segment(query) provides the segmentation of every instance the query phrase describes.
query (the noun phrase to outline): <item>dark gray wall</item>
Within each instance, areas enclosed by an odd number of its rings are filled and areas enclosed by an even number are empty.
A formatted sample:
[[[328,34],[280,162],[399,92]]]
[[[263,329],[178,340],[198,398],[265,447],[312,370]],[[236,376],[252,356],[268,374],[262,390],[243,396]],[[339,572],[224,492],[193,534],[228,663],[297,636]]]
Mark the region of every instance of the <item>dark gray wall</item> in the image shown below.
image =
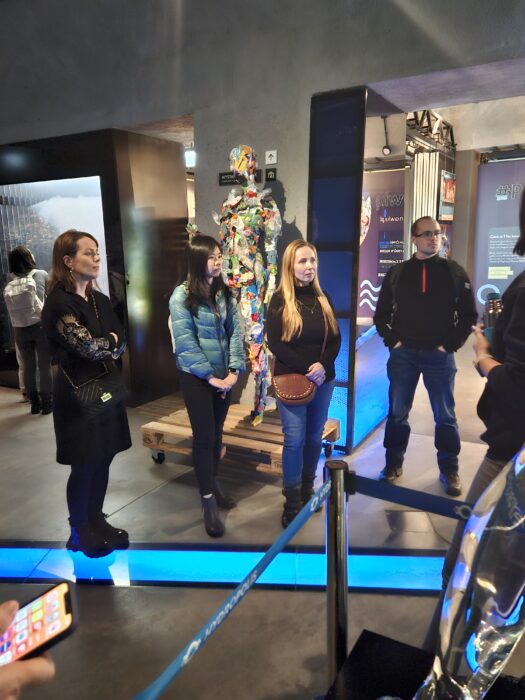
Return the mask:
[[[4,0],[0,5],[0,82],[3,98],[0,113],[0,143],[109,127],[123,127],[194,113],[198,164],[196,171],[197,224],[206,230],[214,231],[209,213],[226,195],[216,184],[217,171],[225,169],[229,148],[242,141],[253,145],[260,154],[269,147],[279,149],[278,178],[284,183],[286,200],[285,220],[304,234],[306,219],[309,106],[312,93],[436,71],[525,57],[525,4],[520,0],[499,3],[492,0],[342,0],[269,0],[249,3],[242,0],[92,0],[88,3],[66,0]]]

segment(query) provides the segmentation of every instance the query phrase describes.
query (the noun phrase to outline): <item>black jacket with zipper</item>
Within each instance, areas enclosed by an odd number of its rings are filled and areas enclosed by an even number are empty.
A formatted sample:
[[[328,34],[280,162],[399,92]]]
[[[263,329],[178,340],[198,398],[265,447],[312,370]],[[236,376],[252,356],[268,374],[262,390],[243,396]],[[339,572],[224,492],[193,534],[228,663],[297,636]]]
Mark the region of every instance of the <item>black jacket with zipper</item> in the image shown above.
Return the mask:
[[[390,268],[383,281],[374,318],[375,327],[387,346],[391,348],[399,341],[405,346],[413,349],[428,350],[443,346],[447,352],[455,352],[464,344],[477,320],[477,314],[470,282],[465,270],[455,262],[435,255],[425,260],[414,257]]]

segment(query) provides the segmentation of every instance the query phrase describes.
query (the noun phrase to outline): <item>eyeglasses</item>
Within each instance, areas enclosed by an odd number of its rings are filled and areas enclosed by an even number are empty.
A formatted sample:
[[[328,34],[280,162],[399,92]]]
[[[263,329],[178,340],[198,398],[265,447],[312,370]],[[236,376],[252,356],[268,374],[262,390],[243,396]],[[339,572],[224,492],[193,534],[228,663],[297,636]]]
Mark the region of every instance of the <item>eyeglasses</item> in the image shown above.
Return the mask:
[[[419,234],[415,234],[414,237],[417,238],[423,237],[426,239],[430,239],[432,238],[441,236],[442,234],[441,230],[428,230]]]

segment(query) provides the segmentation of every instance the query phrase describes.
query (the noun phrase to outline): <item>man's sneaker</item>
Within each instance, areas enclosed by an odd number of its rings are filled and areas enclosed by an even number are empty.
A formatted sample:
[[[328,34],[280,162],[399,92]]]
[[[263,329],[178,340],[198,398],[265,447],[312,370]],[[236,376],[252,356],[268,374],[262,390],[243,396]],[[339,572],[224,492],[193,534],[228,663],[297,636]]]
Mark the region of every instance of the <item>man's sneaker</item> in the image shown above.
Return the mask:
[[[402,466],[396,467],[385,466],[381,471],[379,475],[379,481],[387,481],[393,483],[396,479],[402,475],[403,471]]]
[[[440,481],[446,494],[454,497],[461,496],[462,488],[458,472],[449,473],[445,473],[441,472],[439,478]]]

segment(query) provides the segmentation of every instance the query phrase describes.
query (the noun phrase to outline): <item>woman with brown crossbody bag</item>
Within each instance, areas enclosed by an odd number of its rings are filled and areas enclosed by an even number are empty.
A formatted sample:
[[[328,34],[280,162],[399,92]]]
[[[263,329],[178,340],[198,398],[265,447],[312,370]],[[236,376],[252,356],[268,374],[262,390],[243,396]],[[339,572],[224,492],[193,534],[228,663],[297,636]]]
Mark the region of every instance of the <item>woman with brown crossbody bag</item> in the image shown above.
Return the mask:
[[[321,451],[322,435],[335,383],[335,361],[340,348],[340,336],[338,326],[330,301],[320,287],[317,275],[317,252],[312,244],[300,239],[290,243],[284,252],[280,284],[272,298],[268,309],[266,327],[268,345],[274,356],[273,383],[284,436],[282,463],[283,471],[283,493],[285,500],[282,522],[284,528],[289,524],[312,495],[317,466]]]

